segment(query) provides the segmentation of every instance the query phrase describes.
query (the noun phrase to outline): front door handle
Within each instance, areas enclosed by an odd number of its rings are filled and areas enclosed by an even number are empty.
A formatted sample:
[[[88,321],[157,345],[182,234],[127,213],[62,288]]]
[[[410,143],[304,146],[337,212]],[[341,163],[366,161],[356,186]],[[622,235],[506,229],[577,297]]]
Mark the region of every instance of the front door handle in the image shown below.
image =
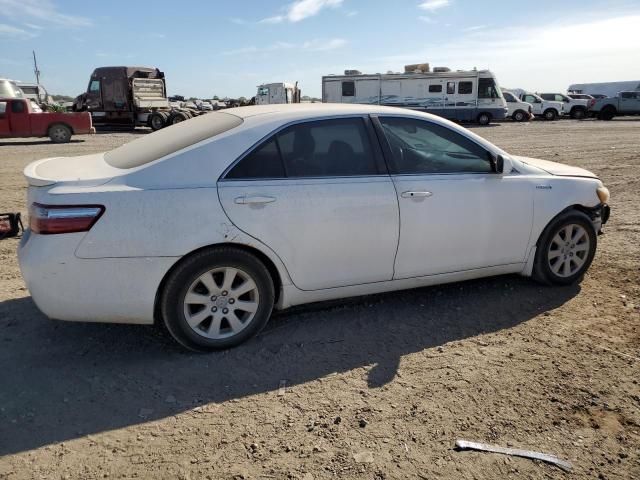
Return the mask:
[[[401,197],[404,198],[421,198],[430,197],[434,194],[433,193],[429,191],[406,191],[401,193]]]
[[[234,198],[234,202],[237,204],[263,204],[275,202],[276,198],[271,196],[261,195],[252,195],[248,196],[245,195]]]

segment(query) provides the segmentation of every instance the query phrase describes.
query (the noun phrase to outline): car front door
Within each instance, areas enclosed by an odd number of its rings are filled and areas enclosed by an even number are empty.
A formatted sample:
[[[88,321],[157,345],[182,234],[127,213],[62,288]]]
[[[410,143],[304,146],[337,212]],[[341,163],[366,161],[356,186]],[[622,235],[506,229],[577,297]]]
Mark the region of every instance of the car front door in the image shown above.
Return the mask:
[[[350,117],[296,123],[273,134],[236,162],[218,182],[219,197],[227,215],[237,227],[266,245],[278,255],[285,265],[295,285],[302,290],[312,290],[390,280],[393,276],[394,257],[397,249],[399,230],[399,210],[394,185],[387,172],[369,119],[364,117]]]
[[[9,136],[11,131],[10,128],[7,110],[8,105],[8,101],[0,101],[0,137]]]
[[[450,128],[420,119],[404,117],[379,116],[376,124],[386,140],[385,149],[390,160],[390,167],[400,206],[400,240],[396,257],[394,278],[405,278],[462,271],[494,266],[524,263],[532,224],[533,206],[533,190],[526,177],[509,173],[495,173],[489,154],[480,144]]]
[[[11,110],[10,119],[10,125],[13,135],[20,136],[29,136],[31,133],[30,118],[27,103],[28,100],[16,99],[9,102]]]

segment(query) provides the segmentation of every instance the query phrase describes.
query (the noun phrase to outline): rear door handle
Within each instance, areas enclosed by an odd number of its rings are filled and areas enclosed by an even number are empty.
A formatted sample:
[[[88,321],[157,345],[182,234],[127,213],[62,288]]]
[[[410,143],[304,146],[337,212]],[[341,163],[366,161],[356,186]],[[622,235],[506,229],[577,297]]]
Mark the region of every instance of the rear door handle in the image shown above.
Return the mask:
[[[433,193],[429,191],[406,191],[401,193],[401,197],[404,198],[419,198],[430,197],[434,194]]]
[[[276,201],[276,197],[269,196],[263,195],[252,195],[248,196],[244,195],[235,198],[234,201],[237,204],[262,204],[271,203]]]

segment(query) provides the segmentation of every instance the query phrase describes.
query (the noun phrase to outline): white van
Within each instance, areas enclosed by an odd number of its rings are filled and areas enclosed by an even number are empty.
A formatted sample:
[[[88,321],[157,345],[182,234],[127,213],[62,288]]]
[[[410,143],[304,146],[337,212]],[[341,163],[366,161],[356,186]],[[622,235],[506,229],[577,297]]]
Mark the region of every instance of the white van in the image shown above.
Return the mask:
[[[503,120],[507,114],[507,105],[494,74],[487,70],[451,71],[447,68],[441,68],[433,72],[415,72],[376,74],[364,74],[351,70],[345,71],[345,75],[330,75],[322,77],[322,99],[324,103],[347,103],[372,104],[403,107],[432,113],[452,120],[465,121],[475,121],[481,124],[487,124],[494,120]]]
[[[533,117],[533,110],[531,104],[520,100],[514,93],[507,91],[503,91],[503,95],[507,103],[508,111],[507,116],[513,120],[519,122],[530,121]]]

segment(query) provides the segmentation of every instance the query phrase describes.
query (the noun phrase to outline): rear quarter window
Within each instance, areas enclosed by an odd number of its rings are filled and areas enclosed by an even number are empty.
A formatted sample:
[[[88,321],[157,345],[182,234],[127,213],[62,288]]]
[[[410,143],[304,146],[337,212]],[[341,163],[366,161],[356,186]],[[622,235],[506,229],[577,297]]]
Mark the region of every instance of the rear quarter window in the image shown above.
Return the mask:
[[[139,167],[207,139],[214,137],[239,126],[243,123],[242,118],[228,113],[212,112],[190,120],[181,122],[177,124],[152,133],[117,148],[105,154],[105,162],[116,168],[126,169]]]

